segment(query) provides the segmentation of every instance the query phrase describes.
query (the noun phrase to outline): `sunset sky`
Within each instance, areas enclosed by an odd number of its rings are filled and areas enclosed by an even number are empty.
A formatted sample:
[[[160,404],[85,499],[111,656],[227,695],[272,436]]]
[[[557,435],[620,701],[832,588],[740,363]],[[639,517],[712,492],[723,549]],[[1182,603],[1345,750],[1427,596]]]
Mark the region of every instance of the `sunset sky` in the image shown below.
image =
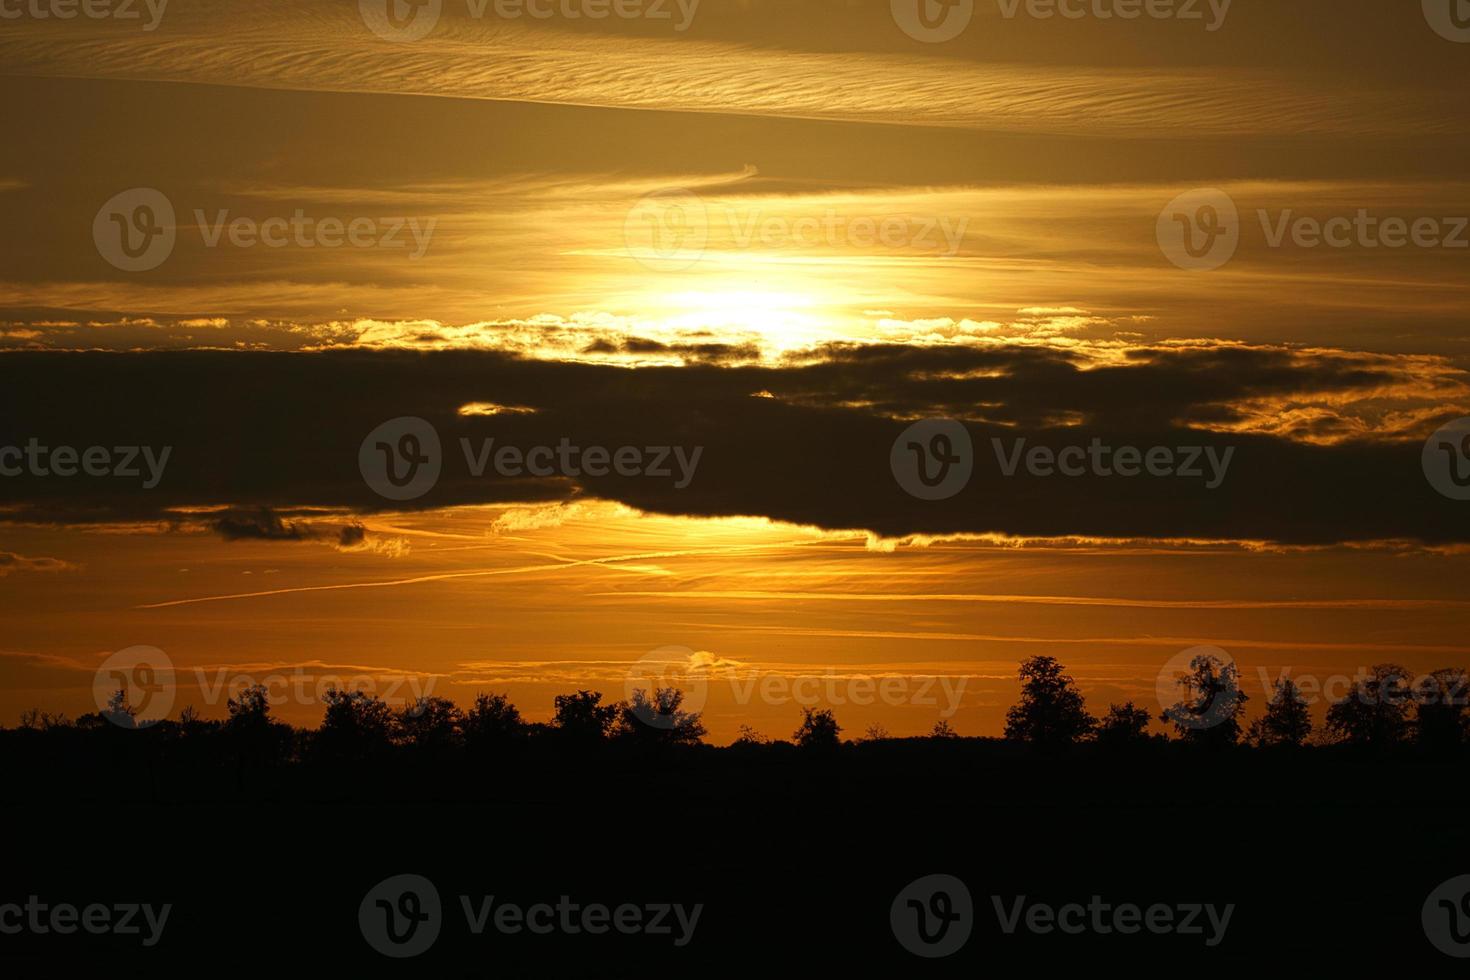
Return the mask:
[[[742,724],[785,738],[800,720],[797,704],[746,682],[820,690],[851,737],[878,723],[896,735],[925,733],[945,714],[963,735],[999,735],[1021,658],[1048,653],[1069,665],[1096,712],[1129,698],[1157,713],[1156,679],[1182,650],[1211,644],[1235,658],[1252,698],[1284,669],[1323,680],[1391,660],[1416,672],[1469,663],[1470,501],[1440,493],[1426,473],[1430,434],[1470,412],[1470,112],[1463,108],[1470,42],[1436,19],[1435,0],[1250,0],[1196,5],[1204,18],[1035,17],[1000,0],[976,0],[969,26],[943,43],[910,36],[895,0],[666,0],[667,17],[603,18],[502,14],[459,0],[375,21],[372,0],[173,0],[135,20],[0,17],[0,70],[9,76],[0,144],[0,446],[170,447],[162,478],[0,475],[0,723],[27,709],[91,712],[95,671],[114,650],[157,647],[174,665],[172,705],[224,715],[200,678],[373,677],[390,696],[508,691],[531,720],[547,720],[553,694],[592,687],[620,699],[639,660],[688,656],[713,742],[729,742]],[[1219,486],[1184,478],[1003,474],[990,440],[1059,447],[1099,439],[1111,447],[1206,447],[1232,456]],[[515,445],[700,449],[686,486],[648,475],[473,475],[459,439]],[[974,437],[974,480],[950,499],[918,500],[896,480],[889,453],[911,423],[961,419]],[[399,418],[424,419],[442,439],[443,477],[414,500],[385,500],[361,469],[368,434]],[[1231,254],[1190,262],[1168,231],[1222,199],[1236,208]],[[114,218],[143,220],[172,245],[143,270],[107,242]],[[286,696],[276,713],[312,725],[321,706]],[[893,695],[862,704],[861,679],[891,679]],[[1345,236],[1321,242],[1300,219]]]

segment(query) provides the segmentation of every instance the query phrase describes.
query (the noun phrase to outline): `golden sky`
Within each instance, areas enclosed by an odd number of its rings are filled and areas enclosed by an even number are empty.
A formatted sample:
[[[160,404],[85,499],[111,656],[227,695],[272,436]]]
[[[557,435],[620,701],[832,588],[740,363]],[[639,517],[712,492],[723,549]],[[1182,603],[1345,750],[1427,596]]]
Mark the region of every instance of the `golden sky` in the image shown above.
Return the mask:
[[[969,25],[943,43],[905,31],[904,0],[692,0],[628,6],[644,16],[571,17],[597,0],[558,0],[535,18],[516,5],[448,0],[376,19],[374,2],[176,0],[139,6],[142,20],[0,18],[0,63],[10,95],[1,109],[0,444],[174,446],[169,470],[156,489],[79,477],[0,477],[0,719],[30,707],[91,711],[93,674],[109,653],[143,644],[165,650],[179,672],[176,702],[224,712],[197,674],[404,677],[464,701],[481,689],[510,690],[530,718],[546,718],[553,693],[593,686],[621,698],[631,663],[671,648],[697,666],[712,736],[727,741],[742,722],[784,737],[799,710],[742,684],[766,676],[822,692],[852,736],[871,724],[918,734],[949,711],[964,734],[997,734],[1020,658],[1047,652],[1069,664],[1098,709],[1129,697],[1153,708],[1156,677],[1180,650],[1209,643],[1232,654],[1253,693],[1283,668],[1325,678],[1391,659],[1417,670],[1470,662],[1462,637],[1468,503],[1436,493],[1421,468],[1421,447],[1439,426],[1470,413],[1470,188],[1463,89],[1470,47],[1425,4],[1346,0],[1200,2],[1201,17],[1099,17],[1111,3],[1073,4],[1080,17],[1032,17],[1025,3],[975,0]],[[432,421],[453,464],[459,437],[704,448],[688,489],[566,475],[475,482],[458,472],[425,497],[400,504],[368,493],[357,471],[358,446],[374,425],[410,415]],[[1117,444],[1233,447],[1230,480],[1216,490],[1156,478],[1006,481],[992,472],[991,438],[1055,443],[1069,435]],[[901,493],[889,468],[890,443],[912,421],[963,419],[987,471],[963,498],[928,506]],[[1228,204],[1228,251],[1190,257],[1172,237],[1178,218],[1200,221]],[[163,247],[136,268],[107,240],[142,204]],[[854,704],[852,684],[885,677],[900,694]],[[285,697],[277,711],[299,724],[318,717],[309,699]]]

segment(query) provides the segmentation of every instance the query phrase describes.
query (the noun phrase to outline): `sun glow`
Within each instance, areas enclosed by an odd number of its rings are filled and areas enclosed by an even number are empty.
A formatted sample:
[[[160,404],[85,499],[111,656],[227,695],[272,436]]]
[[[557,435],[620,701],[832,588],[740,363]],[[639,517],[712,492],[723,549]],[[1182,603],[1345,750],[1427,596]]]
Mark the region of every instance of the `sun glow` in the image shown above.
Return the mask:
[[[707,330],[757,335],[765,347],[777,352],[805,348],[840,335],[834,330],[826,301],[810,293],[755,289],[716,289],[665,294],[654,302],[659,318],[669,329],[680,332]]]

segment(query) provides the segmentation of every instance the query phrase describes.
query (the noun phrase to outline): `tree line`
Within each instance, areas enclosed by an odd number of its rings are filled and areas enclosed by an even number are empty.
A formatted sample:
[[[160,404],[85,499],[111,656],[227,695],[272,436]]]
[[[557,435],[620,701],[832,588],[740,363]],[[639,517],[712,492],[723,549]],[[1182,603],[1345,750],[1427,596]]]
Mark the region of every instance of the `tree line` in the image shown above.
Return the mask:
[[[176,721],[140,722],[124,691],[117,691],[103,710],[72,720],[32,710],[22,715],[20,731],[62,737],[144,727],[169,739],[215,745],[232,755],[265,762],[369,760],[402,751],[440,756],[463,752],[477,753],[533,745],[562,749],[608,744],[649,747],[698,747],[708,734],[700,712],[685,710],[685,693],[673,687],[634,691],[626,701],[607,702],[601,692],[585,690],[555,697],[550,722],[527,722],[506,694],[479,694],[468,710],[442,697],[421,697],[397,709],[373,693],[332,690],[323,695],[324,717],[316,730],[299,729],[273,718],[266,687],[257,684],[228,699],[225,720],[207,720],[187,707]],[[1329,704],[1323,727],[1314,727],[1309,704],[1296,682],[1284,677],[1275,683],[1262,714],[1247,725],[1242,722],[1250,699],[1242,690],[1236,665],[1202,653],[1179,680],[1179,699],[1157,718],[1172,729],[1172,737],[1152,731],[1153,713],[1131,701],[1111,705],[1099,718],[1090,714],[1078,685],[1058,660],[1049,656],[1032,657],[1019,664],[1020,698],[1006,713],[1005,740],[1052,750],[1085,743],[1118,750],[1171,741],[1206,747],[1295,748],[1332,745],[1385,749],[1409,745],[1437,752],[1456,752],[1470,745],[1469,679],[1465,671],[1448,667],[1416,680],[1397,664],[1377,665],[1356,680],[1346,696]],[[733,748],[787,745],[806,750],[838,750],[844,743],[834,711],[807,707],[789,741],[774,742],[744,725]],[[948,721],[938,722],[928,740],[959,739]],[[891,742],[882,726],[871,726],[858,742]]]
[[[1392,664],[1375,665],[1355,680],[1347,694],[1328,705],[1323,727],[1315,728],[1308,701],[1295,681],[1285,677],[1275,681],[1262,714],[1245,727],[1242,723],[1249,697],[1241,688],[1238,666],[1206,652],[1191,659],[1188,672],[1178,680],[1180,700],[1163,710],[1159,720],[1171,725],[1175,738],[1196,745],[1219,747],[1242,745],[1263,749],[1337,745],[1384,750],[1409,745],[1433,751],[1455,752],[1470,744],[1470,675],[1460,668],[1443,668],[1417,679],[1405,668]],[[1090,715],[1073,678],[1055,658],[1039,655],[1020,664],[1021,698],[1007,713],[1006,739],[1053,747],[1089,741],[1111,746],[1139,745],[1168,737],[1150,732],[1152,714],[1134,703],[1112,704],[1101,718]]]

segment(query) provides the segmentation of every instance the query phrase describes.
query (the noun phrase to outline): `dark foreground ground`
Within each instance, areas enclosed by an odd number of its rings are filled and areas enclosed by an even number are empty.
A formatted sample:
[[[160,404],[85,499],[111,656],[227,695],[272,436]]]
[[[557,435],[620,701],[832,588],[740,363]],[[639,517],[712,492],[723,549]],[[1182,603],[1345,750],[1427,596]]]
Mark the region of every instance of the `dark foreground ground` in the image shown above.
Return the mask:
[[[7,840],[0,904],[173,905],[156,945],[141,934],[0,934],[0,969],[10,976],[69,975],[71,968],[103,968],[115,975],[307,975],[578,976],[1015,975],[1065,965],[1149,975],[1361,976],[1387,969],[1424,976],[1463,975],[1470,962],[1445,956],[1428,939],[1421,912],[1435,887],[1470,870],[1468,761],[1367,757],[1332,751],[1199,753],[1176,745],[1125,757],[1084,749],[1057,758],[982,740],[848,746],[833,755],[707,749],[649,756],[601,752],[557,760],[517,758],[449,766],[400,759],[360,766],[149,765],[131,758],[7,761],[3,794]],[[663,917],[671,933],[538,934],[470,930],[460,896],[471,904],[638,906],[647,925],[663,904],[703,907],[685,945],[674,912]],[[1221,938],[1203,910],[1193,917],[1200,933],[1109,931],[1074,934],[1002,929],[994,902],[1010,912],[1023,895],[1027,904],[1164,906],[1179,925],[1194,905],[1235,906]],[[417,957],[396,960],[377,951],[363,928],[383,934],[386,903],[398,913],[430,914],[427,893],[405,906],[403,884],[373,889],[400,874],[429,880],[441,907],[407,943],[431,941]],[[949,882],[890,915],[896,899],[915,880],[942,873],[965,883],[970,906]],[[1432,915],[1462,930],[1470,955],[1470,903]],[[958,945],[950,956],[926,959],[908,951],[899,932],[928,952]],[[925,910],[933,947],[916,938],[918,908]],[[940,938],[939,914],[958,916]]]

